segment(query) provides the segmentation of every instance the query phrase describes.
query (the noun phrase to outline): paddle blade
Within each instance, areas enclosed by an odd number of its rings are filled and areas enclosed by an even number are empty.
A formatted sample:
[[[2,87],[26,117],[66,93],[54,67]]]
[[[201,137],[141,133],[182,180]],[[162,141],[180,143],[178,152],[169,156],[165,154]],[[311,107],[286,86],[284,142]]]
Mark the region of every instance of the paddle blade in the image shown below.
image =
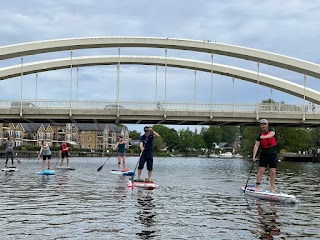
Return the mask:
[[[103,166],[104,165],[100,166],[97,170],[99,172],[102,170]]]

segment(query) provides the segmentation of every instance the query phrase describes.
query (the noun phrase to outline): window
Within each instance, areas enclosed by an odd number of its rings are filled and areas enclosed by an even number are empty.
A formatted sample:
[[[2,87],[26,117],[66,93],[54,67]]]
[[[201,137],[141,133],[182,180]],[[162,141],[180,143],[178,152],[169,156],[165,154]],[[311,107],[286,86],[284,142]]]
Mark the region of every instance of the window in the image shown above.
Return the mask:
[[[66,134],[66,141],[71,141],[71,134]]]
[[[17,141],[16,140],[15,145],[18,147],[22,146],[22,141]]]
[[[88,141],[91,141],[91,137],[88,137]]]
[[[7,133],[9,137],[12,137],[13,135],[13,130],[8,130]]]
[[[46,133],[40,132],[39,135],[39,140],[44,140],[45,134]]]
[[[51,140],[51,135],[53,134],[49,133],[46,133],[45,136],[46,136],[46,140]]]
[[[16,131],[15,134],[15,138],[22,138],[22,132],[20,131]]]

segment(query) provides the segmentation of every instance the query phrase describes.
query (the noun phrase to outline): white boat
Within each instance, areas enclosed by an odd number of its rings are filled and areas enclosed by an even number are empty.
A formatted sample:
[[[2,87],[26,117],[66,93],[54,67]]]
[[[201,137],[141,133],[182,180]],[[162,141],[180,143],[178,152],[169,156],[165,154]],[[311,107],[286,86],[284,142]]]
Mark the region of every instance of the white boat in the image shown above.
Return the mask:
[[[225,152],[227,153],[223,153],[219,154],[219,158],[233,158],[233,154],[230,152]]]
[[[215,154],[211,154],[210,153],[209,158],[219,158],[219,155]]]
[[[237,158],[242,158],[244,157],[240,154],[235,154],[234,157]]]

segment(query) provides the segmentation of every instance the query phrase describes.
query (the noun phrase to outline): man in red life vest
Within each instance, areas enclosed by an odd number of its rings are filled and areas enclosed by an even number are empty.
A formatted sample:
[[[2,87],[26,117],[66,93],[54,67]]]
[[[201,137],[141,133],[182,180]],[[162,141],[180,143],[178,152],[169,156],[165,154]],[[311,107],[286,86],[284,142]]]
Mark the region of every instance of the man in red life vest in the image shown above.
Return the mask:
[[[61,162],[60,166],[63,166],[64,159],[66,158],[67,160],[67,167],[69,167],[69,153],[68,155],[69,150],[68,146],[66,142],[67,141],[63,141],[63,142],[60,148],[60,155],[62,159],[61,158]]]
[[[275,186],[276,173],[277,163],[278,162],[277,157],[277,144],[275,136],[275,130],[272,128],[268,128],[268,121],[265,119],[261,119],[260,122],[261,131],[258,135],[253,149],[253,161],[257,161],[257,153],[260,145],[261,148],[259,168],[256,179],[256,190],[259,190],[259,186],[262,179],[264,173],[268,165],[270,169],[270,192],[274,192]]]

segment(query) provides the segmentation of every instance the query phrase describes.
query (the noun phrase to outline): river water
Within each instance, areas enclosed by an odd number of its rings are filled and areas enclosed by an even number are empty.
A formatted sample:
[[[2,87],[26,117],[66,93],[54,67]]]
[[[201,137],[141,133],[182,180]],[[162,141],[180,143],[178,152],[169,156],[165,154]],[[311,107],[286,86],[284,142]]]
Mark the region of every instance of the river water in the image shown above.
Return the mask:
[[[37,160],[23,159],[18,171],[14,173],[1,172],[0,217],[1,239],[169,239],[320,239],[320,194],[319,185],[320,164],[279,162],[276,190],[294,195],[299,199],[299,203],[294,205],[282,204],[246,197],[240,192],[240,187],[246,183],[251,166],[251,161],[243,159],[166,158],[155,158],[153,180],[160,185],[156,190],[127,189],[125,178],[110,174],[110,170],[116,167],[116,158],[111,157],[99,173],[96,169],[103,164],[106,158],[83,158],[71,159],[71,165],[75,167],[75,171],[56,170],[56,176],[41,176],[34,174],[38,169]],[[128,157],[127,162],[130,169],[134,169],[138,157]],[[249,182],[254,183],[257,166],[255,166]],[[268,186],[267,174],[264,178],[265,186]],[[56,163],[57,159],[52,159],[52,165]],[[144,169],[143,176],[147,177]]]

